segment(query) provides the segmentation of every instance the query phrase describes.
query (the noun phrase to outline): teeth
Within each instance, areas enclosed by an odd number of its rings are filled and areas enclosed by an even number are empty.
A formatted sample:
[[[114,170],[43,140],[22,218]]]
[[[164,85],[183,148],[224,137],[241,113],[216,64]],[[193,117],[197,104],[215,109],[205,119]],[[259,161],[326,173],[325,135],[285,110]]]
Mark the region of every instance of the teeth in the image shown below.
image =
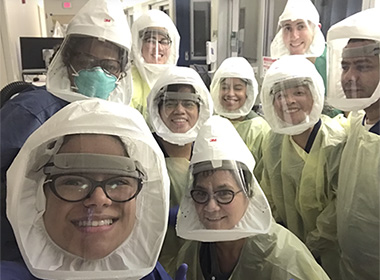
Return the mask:
[[[174,119],[173,122],[178,123],[182,123],[186,121],[185,119]]]
[[[284,111],[287,113],[293,113],[298,111],[298,109],[288,109]]]
[[[92,221],[81,221],[77,222],[77,225],[80,227],[95,227],[107,225],[111,225],[113,223],[112,219],[104,219],[106,220]]]
[[[206,218],[211,221],[215,221],[220,220],[219,218]]]

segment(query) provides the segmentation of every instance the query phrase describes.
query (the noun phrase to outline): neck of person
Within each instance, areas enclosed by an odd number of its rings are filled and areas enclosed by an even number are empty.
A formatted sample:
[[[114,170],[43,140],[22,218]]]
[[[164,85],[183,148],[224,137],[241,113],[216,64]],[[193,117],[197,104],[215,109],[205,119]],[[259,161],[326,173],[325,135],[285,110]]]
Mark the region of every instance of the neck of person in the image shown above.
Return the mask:
[[[243,116],[233,119],[229,118],[230,121],[232,122],[236,122],[243,121],[246,117],[247,116]]]
[[[366,124],[371,125],[373,125],[377,123],[380,119],[380,99],[365,109],[364,110],[366,113]]]
[[[315,64],[317,57],[308,57],[306,58],[310,61],[314,64]]]
[[[239,260],[241,253],[242,250],[246,240],[246,238],[245,238],[233,241],[229,241],[217,242],[215,243],[218,260],[219,266],[219,268],[222,273],[231,274]]]
[[[310,135],[313,129],[313,127],[312,127],[310,128],[309,128],[300,134],[291,136],[295,143],[303,149],[305,149],[306,146]]]
[[[161,143],[165,150],[168,156],[171,157],[185,158],[189,160],[190,160],[192,152],[192,142],[186,144],[182,146],[181,145],[173,144],[164,140],[165,139],[160,138]]]

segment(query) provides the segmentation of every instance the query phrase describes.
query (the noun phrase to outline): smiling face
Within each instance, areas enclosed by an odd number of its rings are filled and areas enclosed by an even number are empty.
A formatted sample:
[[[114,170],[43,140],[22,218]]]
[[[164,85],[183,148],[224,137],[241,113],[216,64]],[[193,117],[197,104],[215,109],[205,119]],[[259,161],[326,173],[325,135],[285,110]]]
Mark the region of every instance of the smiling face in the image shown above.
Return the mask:
[[[379,71],[379,55],[373,56],[358,56],[346,57],[342,59],[341,66],[342,66],[341,83],[345,94],[347,98],[367,98],[371,97],[377,87],[379,83],[380,72]],[[374,41],[368,40],[354,40],[348,44],[345,48],[346,51],[351,51],[348,49],[358,48],[373,44],[374,44]]]
[[[226,191],[232,191],[236,193],[233,200],[228,204],[219,204],[213,197],[205,204],[199,204],[194,202],[195,207],[200,220],[206,229],[232,229],[242,218],[248,206],[249,201],[244,192],[243,193],[232,173],[228,170],[217,170],[210,174],[206,173],[201,173],[196,176],[196,180],[194,190],[206,191],[211,197],[215,192]]]
[[[313,24],[311,23],[307,23],[303,20],[299,19],[294,21],[288,20],[281,23],[282,33],[283,37],[283,41],[285,45],[289,51],[291,55],[305,54],[308,50],[313,41],[313,28],[312,30]]]
[[[169,38],[165,29],[161,28],[156,28],[149,31],[145,32],[142,39],[142,48],[141,52],[145,62],[152,64],[166,64],[169,58],[171,51],[171,42]]]
[[[220,88],[220,94],[219,96],[221,104],[225,110],[232,111],[240,109],[245,103],[247,98],[246,93],[247,87],[247,83],[242,80],[238,78],[226,78],[221,81]]]
[[[199,115],[199,106],[195,101],[187,100],[170,99],[162,102],[159,106],[159,113],[161,118],[164,123],[172,132],[177,133],[185,133],[193,127],[197,123]],[[192,86],[188,86],[184,85],[184,86],[179,87],[178,92],[179,96],[182,93],[191,93],[194,91]]]
[[[275,111],[279,118],[285,122],[291,124],[295,125],[303,122],[306,118],[311,113],[313,106],[313,98],[308,86],[304,85],[291,88],[284,89],[275,93],[273,103]]]
[[[123,203],[117,203],[110,200],[101,188],[96,188],[90,197],[80,202],[67,202],[60,199],[51,192],[50,188],[45,187],[46,203],[46,210],[43,217],[46,229],[51,239],[61,248],[73,254],[86,259],[97,259],[104,258],[117,248],[125,241],[132,231],[135,223],[136,205],[136,199]],[[75,135],[68,138],[59,151],[59,153],[86,153],[125,156],[125,151],[121,142],[117,139],[111,136],[103,135]],[[105,180],[116,175],[93,173],[87,173],[82,175],[84,175],[98,181]]]

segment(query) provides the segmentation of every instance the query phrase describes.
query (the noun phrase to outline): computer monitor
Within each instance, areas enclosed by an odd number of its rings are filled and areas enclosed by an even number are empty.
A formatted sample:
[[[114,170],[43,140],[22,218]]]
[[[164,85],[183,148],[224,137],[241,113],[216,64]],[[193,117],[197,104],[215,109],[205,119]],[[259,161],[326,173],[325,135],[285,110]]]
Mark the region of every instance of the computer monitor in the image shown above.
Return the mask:
[[[21,62],[22,66],[22,73],[43,73],[47,71],[47,67],[49,63],[54,50],[62,43],[64,38],[48,37],[20,37]]]

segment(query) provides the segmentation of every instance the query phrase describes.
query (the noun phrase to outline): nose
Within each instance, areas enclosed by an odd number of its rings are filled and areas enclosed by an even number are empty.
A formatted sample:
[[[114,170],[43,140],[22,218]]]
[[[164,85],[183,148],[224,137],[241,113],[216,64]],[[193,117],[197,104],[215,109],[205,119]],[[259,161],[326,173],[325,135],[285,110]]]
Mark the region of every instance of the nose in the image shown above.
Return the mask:
[[[220,207],[218,203],[215,198],[211,196],[209,201],[208,202],[205,207],[205,209],[207,212],[211,212],[216,211],[220,209]]]
[[[112,204],[112,200],[111,200],[107,197],[105,193],[101,187],[96,187],[91,196],[83,201],[84,206],[87,207],[107,207],[111,205]]]
[[[231,89],[230,87],[227,91],[227,94],[228,96],[235,95],[235,92],[232,86]]]
[[[295,102],[295,99],[293,94],[285,94],[283,99],[285,104],[290,104]]]
[[[293,39],[297,39],[299,37],[299,33],[297,29],[298,28],[293,28],[293,29],[290,33],[291,38]]]
[[[156,41],[156,47],[155,45],[156,50],[160,50],[160,51],[164,49],[164,46],[158,41]]]
[[[185,108],[182,104],[181,102],[178,102],[177,106],[175,108],[174,112],[178,114],[186,113],[185,112]]]
[[[357,81],[359,76],[357,72],[353,67],[349,67],[349,69],[347,71],[343,72],[342,77],[344,82],[355,82]]]

